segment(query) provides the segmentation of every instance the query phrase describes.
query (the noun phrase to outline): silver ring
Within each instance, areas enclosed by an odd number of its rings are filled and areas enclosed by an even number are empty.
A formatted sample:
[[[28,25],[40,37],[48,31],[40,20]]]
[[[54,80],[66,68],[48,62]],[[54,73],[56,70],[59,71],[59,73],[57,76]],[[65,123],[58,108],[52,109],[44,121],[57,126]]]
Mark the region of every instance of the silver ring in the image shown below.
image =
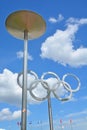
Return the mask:
[[[36,80],[35,81],[31,83],[31,85],[29,89],[30,95],[35,99],[39,101],[43,101],[43,100],[47,99],[50,94],[50,92],[48,88],[49,88],[48,84],[46,84],[48,83],[42,80],[38,80],[40,79]],[[41,98],[41,97],[36,96],[33,92],[33,91],[37,86],[40,82],[43,87],[43,84],[46,91],[47,89],[47,95]]]
[[[70,95],[64,98],[59,97],[57,93],[56,95],[56,90],[53,90],[53,93],[55,97],[61,101],[65,101],[70,100],[71,96],[72,98],[72,93],[70,85],[66,82],[62,81],[61,82],[62,84],[65,89],[69,92],[70,92]],[[58,87],[57,88],[61,86],[59,84],[58,82]],[[56,85],[57,85],[57,84],[56,83]]]
[[[75,92],[77,92],[80,88],[80,84],[81,86],[79,78],[73,74],[69,74],[69,73],[64,75],[61,81],[59,77],[57,74],[56,74],[52,72],[48,72],[44,73],[43,74],[41,77],[41,79],[38,79],[38,77],[36,73],[30,70],[29,69],[28,74],[29,74],[33,75],[35,79],[29,84],[31,85],[27,85],[30,87],[27,87],[27,90],[29,90],[31,96],[35,99],[39,101],[42,101],[48,98],[49,98],[49,97],[51,93],[52,92],[55,97],[61,101],[65,101],[70,99],[72,97],[72,93]],[[72,76],[77,82],[78,84],[76,89],[72,89],[69,83],[65,81],[66,77],[69,77],[67,76]],[[40,97],[36,95],[34,91],[36,87],[37,88],[39,85],[40,83],[41,85],[45,91],[47,91],[45,95],[46,96],[41,97],[40,95]],[[70,93],[69,95],[68,93],[68,96],[64,98],[59,96],[56,92],[59,87],[61,87],[61,84],[63,88],[64,87],[66,91]],[[46,80],[47,80],[46,77],[47,76],[48,76],[51,75],[56,79],[57,79],[57,80],[51,88],[50,86]],[[21,81],[19,80],[21,75],[23,75],[23,72],[22,72],[18,74],[17,81],[18,85],[22,88],[23,84],[19,82]]]
[[[81,85],[80,82],[79,78],[73,74],[68,74],[70,73],[66,74],[65,74],[62,79],[64,82],[66,78],[66,77],[71,76],[76,80],[78,84],[76,89],[72,89],[71,87],[71,91],[73,92],[77,92],[80,88]]]
[[[18,74],[17,81],[18,85],[22,88],[23,86],[23,82],[21,85],[19,78],[20,80],[20,78],[23,74],[23,72],[22,72]],[[28,74],[30,74],[34,76],[36,81],[38,78],[37,74],[34,72],[30,70],[28,70]],[[26,89],[29,90],[29,88]]]
[[[56,81],[60,83],[60,79],[57,74],[56,74],[52,72],[45,72],[47,73],[43,73],[43,76],[42,74],[41,79],[45,81],[44,79],[46,75],[50,75],[54,76],[54,77],[58,80]],[[54,85],[54,88],[50,89],[50,86],[48,89],[51,91],[55,89],[56,89]],[[43,87],[44,87],[44,86],[43,85]]]

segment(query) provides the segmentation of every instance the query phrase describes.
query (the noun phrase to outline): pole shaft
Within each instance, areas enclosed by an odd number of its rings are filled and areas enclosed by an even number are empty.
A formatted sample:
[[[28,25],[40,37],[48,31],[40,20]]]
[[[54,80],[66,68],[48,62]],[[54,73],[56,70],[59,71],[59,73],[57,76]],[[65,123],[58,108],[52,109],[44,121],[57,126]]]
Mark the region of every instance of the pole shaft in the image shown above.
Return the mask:
[[[52,113],[52,109],[50,96],[49,94],[48,101],[48,107],[49,119],[50,130],[53,130],[53,120]]]
[[[27,114],[27,61],[28,57],[27,59],[28,55],[27,57],[28,53],[28,32],[26,31],[24,31],[24,55],[23,68],[23,82],[22,95],[22,110],[21,123],[21,130],[26,130]]]

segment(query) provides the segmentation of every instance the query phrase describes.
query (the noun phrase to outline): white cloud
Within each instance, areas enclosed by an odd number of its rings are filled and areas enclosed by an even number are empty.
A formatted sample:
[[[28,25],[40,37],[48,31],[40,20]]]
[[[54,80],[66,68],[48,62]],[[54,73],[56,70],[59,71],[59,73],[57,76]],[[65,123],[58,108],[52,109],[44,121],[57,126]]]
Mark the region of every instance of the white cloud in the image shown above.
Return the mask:
[[[84,110],[79,112],[73,113],[71,113],[66,116],[67,117],[75,117],[80,116],[84,114],[86,117],[87,113],[87,110]]]
[[[0,113],[0,121],[7,120],[13,120],[17,119],[21,117],[21,111],[20,110],[18,111],[11,112],[9,108],[5,108],[1,110]]]
[[[0,130],[5,130],[7,129],[0,128]]]
[[[59,14],[57,21],[59,22],[63,20],[64,18],[62,14]]]
[[[65,22],[68,24],[76,24],[80,25],[87,24],[87,19],[85,18],[79,19],[71,17]]]
[[[58,18],[51,17],[49,18],[49,22],[54,23],[56,23],[62,21],[64,18],[61,13],[60,15],[59,13]]]
[[[44,58],[52,59],[52,60],[62,64],[65,65],[69,65],[73,67],[84,66],[82,65],[87,65],[87,48],[82,47],[82,46],[76,49],[74,49],[74,45],[73,44],[75,40],[75,35],[77,32],[80,26],[83,25],[87,24],[87,19],[79,19],[69,18],[67,21],[67,28],[64,30],[57,30],[53,35],[48,37],[42,45],[41,50],[41,57]]]
[[[58,20],[52,17],[50,17],[49,20],[51,23],[56,23],[57,21]]]
[[[21,89],[17,84],[17,75],[19,74],[15,73],[14,73],[7,69],[4,69],[3,73],[0,74],[0,94],[1,92],[0,97],[0,102],[7,102],[7,103],[19,105],[21,101]]]
[[[10,108],[2,108],[4,109],[0,110],[0,121],[7,120],[15,120],[21,118],[21,110],[13,111],[10,110]],[[27,109],[27,115],[31,114],[30,113],[29,109],[28,111]]]
[[[0,74],[0,102],[4,102],[19,106],[21,104],[22,90],[17,83],[17,79],[18,75],[17,73],[14,73],[7,69],[5,69],[4,68],[3,73]],[[34,101],[30,95],[29,94],[28,92],[28,100],[30,103],[34,102]]]
[[[23,51],[19,51],[18,53],[17,51],[17,58],[21,59],[22,57],[23,59]],[[32,55],[31,57],[28,53],[28,60],[33,60]]]
[[[3,108],[0,112],[0,121],[7,120],[15,120],[21,118],[21,110],[13,111],[13,112],[8,108]],[[30,113],[30,111],[28,109],[27,112],[28,116]]]

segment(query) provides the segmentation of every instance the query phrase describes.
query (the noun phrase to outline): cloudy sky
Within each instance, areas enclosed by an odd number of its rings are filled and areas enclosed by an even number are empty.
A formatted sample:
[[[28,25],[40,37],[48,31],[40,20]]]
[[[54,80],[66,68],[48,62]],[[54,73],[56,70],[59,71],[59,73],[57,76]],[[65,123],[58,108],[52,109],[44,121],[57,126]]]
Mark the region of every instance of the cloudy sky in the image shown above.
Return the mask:
[[[49,83],[48,84],[51,91],[51,99],[53,116],[54,124],[54,130],[60,129],[69,130],[72,126],[74,130],[86,130],[87,126],[87,75],[86,77],[87,69],[87,39],[86,35],[87,29],[87,0],[66,0],[68,1],[62,0],[43,0],[45,1],[37,0],[4,0],[0,2],[0,130],[11,130],[20,129],[20,125],[17,123],[21,121],[21,104],[22,88],[18,85],[17,80],[18,74],[23,71],[23,49],[24,41],[16,38],[9,34],[6,28],[5,23],[6,19],[8,15],[16,11],[21,10],[29,10],[34,12],[42,16],[46,23],[46,30],[44,34],[40,37],[36,39],[30,40],[28,42],[28,70],[30,70],[31,74],[28,74],[28,78],[27,105],[27,128],[34,130],[37,129],[41,130],[42,128],[49,129],[47,99],[43,101],[36,101],[29,92],[30,84],[32,84],[32,86],[36,85],[36,87],[33,91],[34,95],[39,98],[43,98],[47,96],[47,88],[46,90],[47,85],[45,84],[45,88],[41,85],[41,81],[39,84],[33,82],[35,79],[35,74],[38,79],[45,78],[45,83]],[[59,99],[64,98],[70,97],[70,92],[65,89],[62,82],[58,88],[57,80],[63,81],[63,78],[66,83],[65,87],[72,88],[74,91],[78,86],[78,82],[73,75],[68,75],[70,76],[64,78],[65,74],[72,74],[76,75],[79,79],[81,84],[80,90],[72,94],[70,100],[65,102],[60,101]],[[20,76],[19,82],[22,86],[22,76]],[[56,95],[60,97],[57,101]],[[49,75],[45,77],[45,75],[48,72]],[[53,94],[53,88],[56,89]]]

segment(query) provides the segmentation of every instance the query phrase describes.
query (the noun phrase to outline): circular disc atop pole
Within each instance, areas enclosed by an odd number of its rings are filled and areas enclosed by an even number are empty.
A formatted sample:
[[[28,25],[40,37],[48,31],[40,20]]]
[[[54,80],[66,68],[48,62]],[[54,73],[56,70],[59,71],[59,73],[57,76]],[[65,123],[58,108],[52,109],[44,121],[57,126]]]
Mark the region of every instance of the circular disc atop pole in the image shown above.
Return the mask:
[[[9,15],[6,20],[5,24],[7,29],[9,33],[13,35],[15,37],[20,39],[24,39],[24,31],[27,31],[28,33],[28,39],[34,39],[41,36],[45,31],[46,29],[46,24],[42,17],[36,13],[31,11],[23,10],[19,10],[21,11],[17,11]]]

